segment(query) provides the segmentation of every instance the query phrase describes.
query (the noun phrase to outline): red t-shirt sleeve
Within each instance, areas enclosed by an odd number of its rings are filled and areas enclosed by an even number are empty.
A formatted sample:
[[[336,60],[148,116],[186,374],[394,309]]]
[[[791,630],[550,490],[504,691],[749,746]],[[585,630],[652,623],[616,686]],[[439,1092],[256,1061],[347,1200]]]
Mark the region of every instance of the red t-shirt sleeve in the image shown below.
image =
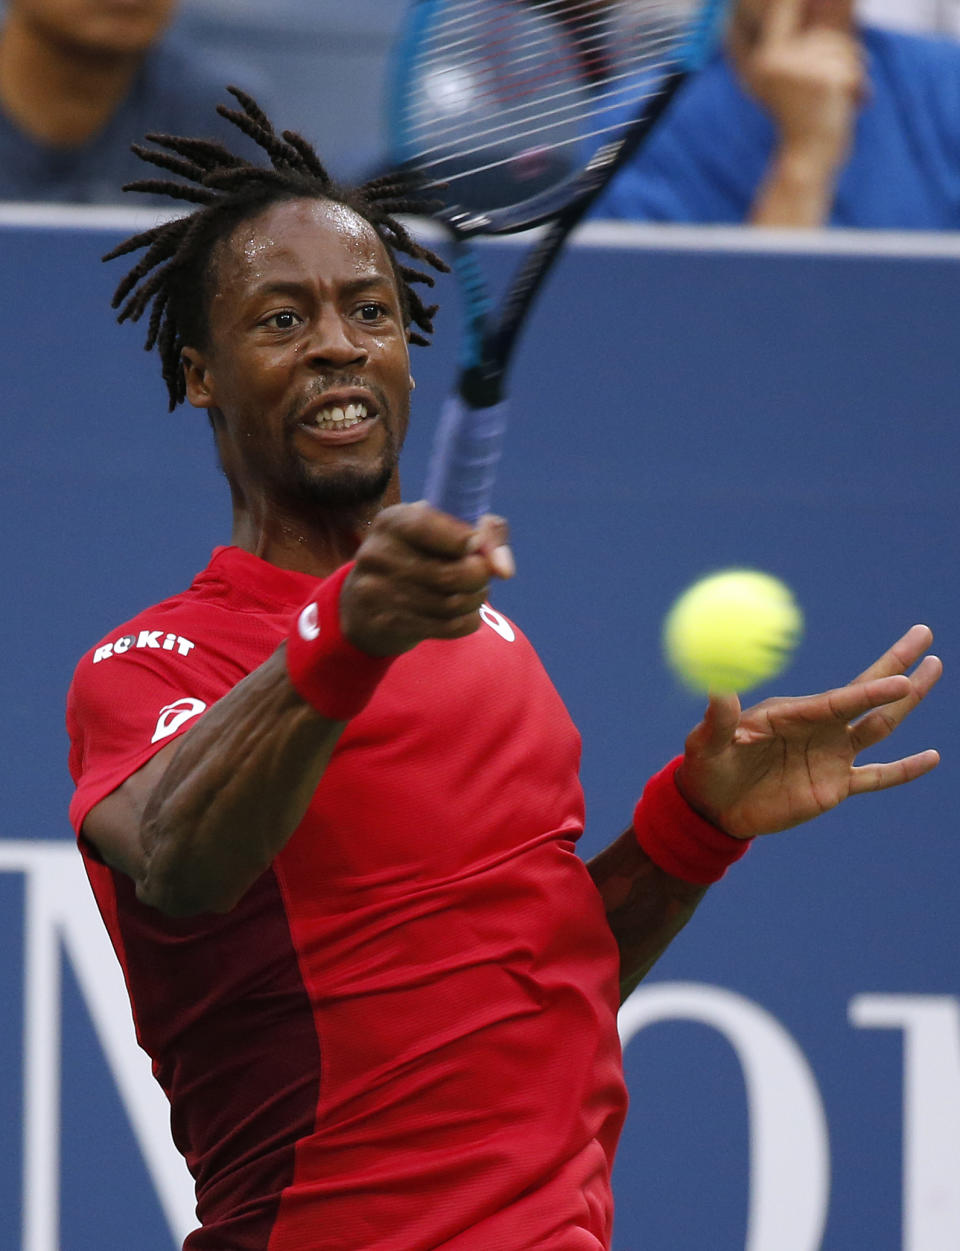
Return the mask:
[[[155,753],[195,725],[198,718],[238,680],[235,674],[226,681],[202,660],[201,645],[181,637],[138,629],[135,622],[112,643],[102,644],[85,655],[76,669],[67,700],[67,727],[70,739],[69,768],[77,788],[70,805],[70,821],[77,834],[90,810],[147,762]],[[169,651],[162,646],[168,636],[175,639]]]

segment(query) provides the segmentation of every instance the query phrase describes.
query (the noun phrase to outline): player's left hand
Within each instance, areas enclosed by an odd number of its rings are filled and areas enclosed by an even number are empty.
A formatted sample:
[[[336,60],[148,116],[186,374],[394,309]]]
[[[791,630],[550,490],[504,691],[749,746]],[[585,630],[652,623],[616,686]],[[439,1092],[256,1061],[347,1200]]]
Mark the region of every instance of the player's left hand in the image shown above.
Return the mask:
[[[745,838],[789,828],[830,810],[848,797],[900,785],[930,772],[940,761],[933,749],[883,764],[855,765],[856,756],[889,736],[937,682],[943,669],[938,657],[926,654],[934,638],[928,627],[917,624],[849,685],[814,696],[768,699],[742,712],[737,695],[711,696],[703,721],[687,737],[684,760],[677,774],[677,787],[695,810],[733,837]]]

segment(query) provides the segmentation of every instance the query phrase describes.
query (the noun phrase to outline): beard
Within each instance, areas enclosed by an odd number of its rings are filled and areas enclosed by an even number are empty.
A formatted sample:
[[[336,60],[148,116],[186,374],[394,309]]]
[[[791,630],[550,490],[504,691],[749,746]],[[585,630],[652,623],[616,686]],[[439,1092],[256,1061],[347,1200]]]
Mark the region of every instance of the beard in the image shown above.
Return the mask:
[[[297,510],[306,512],[348,510],[377,502],[383,497],[397,468],[399,457],[399,450],[392,431],[387,428],[385,443],[378,463],[365,468],[327,466],[322,468],[308,463],[294,453],[289,475],[285,475],[283,491],[287,504]]]

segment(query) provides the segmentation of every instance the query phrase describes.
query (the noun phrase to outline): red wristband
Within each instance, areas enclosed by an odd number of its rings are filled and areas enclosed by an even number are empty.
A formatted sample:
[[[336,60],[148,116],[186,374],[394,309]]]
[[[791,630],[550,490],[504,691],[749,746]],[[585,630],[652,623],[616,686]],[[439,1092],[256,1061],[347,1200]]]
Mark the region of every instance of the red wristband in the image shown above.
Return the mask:
[[[379,683],[396,657],[374,657],[355,647],[342,633],[339,614],[339,599],[343,583],[354,566],[351,561],[322,582],[313,596],[295,616],[286,645],[286,665],[291,684],[303,699],[323,715],[334,721],[347,721],[359,713],[369,701]]]
[[[683,758],[678,756],[648,782],[634,812],[633,827],[641,847],[656,865],[673,876],[692,883],[706,885],[719,880],[729,866],[745,854],[752,840],[737,839],[727,834],[694,811],[682,796],[676,784],[675,775]]]

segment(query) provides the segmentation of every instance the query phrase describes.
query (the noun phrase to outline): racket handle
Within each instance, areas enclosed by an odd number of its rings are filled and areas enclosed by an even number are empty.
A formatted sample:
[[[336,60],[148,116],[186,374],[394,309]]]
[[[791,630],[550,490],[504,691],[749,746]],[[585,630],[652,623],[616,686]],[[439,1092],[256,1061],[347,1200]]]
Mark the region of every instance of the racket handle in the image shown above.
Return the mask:
[[[490,509],[494,483],[507,421],[507,402],[483,408],[470,408],[459,394],[453,394],[445,402],[436,433],[425,488],[425,497],[432,506],[473,523]]]

